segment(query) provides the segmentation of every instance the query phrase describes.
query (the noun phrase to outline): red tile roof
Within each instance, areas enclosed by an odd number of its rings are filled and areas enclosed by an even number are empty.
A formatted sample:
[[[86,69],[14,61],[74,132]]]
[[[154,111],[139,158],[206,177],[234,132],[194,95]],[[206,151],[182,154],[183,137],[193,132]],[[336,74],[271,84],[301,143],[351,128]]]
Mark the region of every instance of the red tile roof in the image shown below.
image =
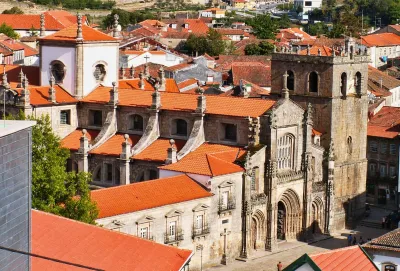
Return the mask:
[[[141,152],[138,154],[132,157],[132,158],[136,160],[140,160],[164,163],[167,158],[167,151],[170,146],[170,140],[165,138],[160,138],[155,141],[149,146]],[[183,147],[186,143],[186,141],[184,140],[175,140],[175,147],[177,148],[177,152],[179,152]]]
[[[321,56],[332,56],[332,49],[326,46],[323,46],[315,45],[310,48],[310,55],[319,55],[319,51],[318,53],[319,49],[321,53]],[[301,55],[307,55],[307,49],[304,49],[297,54]],[[335,50],[335,55],[339,55],[339,52]]]
[[[400,228],[398,228],[381,236],[371,240],[371,241],[363,245],[363,247],[372,249],[376,250],[393,251],[400,252]]]
[[[256,117],[260,116],[266,112],[275,104],[276,100],[268,100],[250,99],[230,97],[207,96],[207,102],[206,114],[221,115],[241,117]],[[197,95],[181,93],[160,92],[161,98],[161,109],[175,111],[183,111],[194,112],[197,107]],[[151,105],[152,97],[152,92],[132,89],[119,89],[119,106],[148,107]],[[109,102],[109,87],[99,87],[81,100],[81,102],[92,103],[105,104]],[[239,108],[242,110],[232,110],[232,108]]]
[[[380,34],[373,34],[366,36],[362,36],[361,39],[362,44],[371,47],[375,46],[380,47],[391,46],[396,45],[400,45],[400,36],[397,35],[393,33],[382,33]]]
[[[248,35],[248,33],[241,29],[224,28],[216,28],[217,32],[218,32],[223,35],[240,35],[244,36]]]
[[[121,89],[129,89],[142,90],[139,86],[140,79],[138,78],[134,78],[136,79],[129,79],[119,80],[119,86],[117,86]],[[167,78],[165,84],[166,82],[165,91],[168,92],[175,93],[179,93],[179,89],[177,85],[175,80],[173,79]],[[155,91],[154,87],[148,80],[144,80],[144,90],[151,91]],[[105,87],[101,87],[99,88],[103,88]]]
[[[178,87],[180,90],[186,88],[186,87],[194,85],[198,83],[198,80],[194,78],[189,78],[191,79],[188,79],[179,83],[178,82]]]
[[[63,261],[95,268],[98,270],[119,271],[127,271],[138,270],[143,271],[166,270],[172,270],[177,271],[181,269],[186,262],[190,259],[192,252],[171,246],[160,244],[134,236],[98,227],[40,211],[32,210],[32,253],[52,258]],[[31,257],[32,271],[44,271],[48,270],[67,271],[80,271],[85,269],[53,261],[46,260],[36,257]]]
[[[267,87],[271,86],[271,67],[263,64],[259,62],[233,62],[232,65],[232,79],[234,85],[239,85],[241,79],[251,82],[258,85],[262,87]]]
[[[167,67],[164,69],[167,71],[173,71],[171,72],[181,70],[192,66],[191,64],[187,63],[181,63],[173,66]]]
[[[76,38],[77,36],[77,24],[74,24],[55,33],[39,39],[41,41],[58,41],[73,42],[77,42]],[[82,25],[82,30],[83,40],[84,42],[91,41],[95,41],[100,42],[98,41],[113,42],[118,42],[118,40],[108,35],[90,27],[86,25]]]
[[[99,212],[98,218],[104,218],[122,214],[135,212],[172,204],[193,200],[213,196],[193,180],[186,175],[179,175],[171,177],[147,181],[109,188],[91,191],[91,198],[97,205]]]
[[[49,90],[50,86],[43,86],[41,87],[31,86],[29,87],[30,95],[30,104],[34,106],[40,106],[53,105],[53,103],[48,100],[49,96]],[[54,88],[55,88],[56,96],[56,101],[58,105],[65,104],[69,104],[78,103],[78,100],[72,96],[72,95],[59,85],[55,85]],[[19,89],[14,89],[20,94],[22,89],[20,87]]]
[[[187,32],[200,35],[206,35],[209,29],[208,27],[202,20],[198,19],[185,19],[184,22],[184,24],[188,24],[190,26],[187,28],[182,28],[182,32]]]
[[[217,70],[222,71],[227,71],[231,70],[232,64],[232,63],[237,62],[259,62],[264,64],[270,66],[271,61],[270,63],[271,57],[269,56],[262,56],[254,55],[250,56],[242,55],[219,55],[217,59],[216,58],[216,62],[218,65]]]
[[[244,154],[244,150],[242,148],[216,144],[204,143],[200,147],[183,158],[178,162],[160,167],[160,169],[174,171],[210,176],[216,176],[240,172],[244,169],[233,163],[236,160]]]
[[[76,151],[79,149],[80,145],[80,139],[82,136],[82,130],[84,130],[79,128],[74,131],[62,139],[61,142],[62,147],[69,149],[72,151]],[[100,131],[98,130],[93,130],[87,129],[86,137],[88,138],[90,144],[92,141],[96,138]]]
[[[111,156],[118,156],[121,154],[122,150],[122,144],[125,140],[124,138],[124,134],[118,133],[113,136],[96,148],[90,151],[90,154],[104,155]],[[133,146],[140,140],[141,136],[137,135],[133,135],[129,134],[129,138],[128,140],[132,147]]]
[[[312,255],[310,257],[319,268],[323,271],[337,271],[341,270],[362,271],[378,271],[373,262],[369,258],[362,250],[359,246],[352,246],[348,247],[334,250],[318,254]]]
[[[22,68],[24,75],[25,73],[27,77],[29,82],[29,85],[39,86],[40,84],[40,67],[36,66],[30,66],[10,65],[5,65],[5,71],[7,75],[8,82],[14,82],[19,83],[19,74]],[[3,71],[3,68],[4,66],[3,65],[0,69],[0,73],[4,72]]]
[[[384,106],[378,113],[371,118],[368,124],[367,135],[370,136],[386,138],[394,138],[398,136],[400,132],[400,107],[394,107]]]
[[[302,40],[306,39],[309,40],[313,40],[316,38],[312,36],[298,28],[288,28],[286,29],[282,29],[278,30],[280,31],[276,36],[277,39],[287,39],[289,40],[294,39],[298,39]]]
[[[380,88],[380,84],[382,83],[382,86],[384,90],[390,90],[400,86],[400,80],[397,79],[391,76],[386,73],[379,70],[369,65],[368,68],[368,81],[372,82]]]

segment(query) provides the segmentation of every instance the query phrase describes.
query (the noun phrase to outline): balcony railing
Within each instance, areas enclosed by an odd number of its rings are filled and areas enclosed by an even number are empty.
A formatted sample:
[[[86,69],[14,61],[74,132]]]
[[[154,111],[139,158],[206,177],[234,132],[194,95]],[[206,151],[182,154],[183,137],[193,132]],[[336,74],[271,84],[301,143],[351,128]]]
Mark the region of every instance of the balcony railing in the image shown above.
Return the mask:
[[[178,231],[180,232],[176,232],[176,234],[172,235],[166,233],[165,235],[164,233],[164,243],[167,244],[175,243],[180,241],[184,239],[184,236],[182,231]]]
[[[231,197],[233,198],[229,198],[227,202],[224,203],[221,199],[218,206],[218,212],[220,213],[235,209],[236,207],[236,205],[235,198]]]
[[[210,233],[210,229],[208,225],[204,225],[204,226],[199,228],[195,227],[193,227],[192,234],[192,238],[197,237],[195,236],[200,236],[205,235]]]

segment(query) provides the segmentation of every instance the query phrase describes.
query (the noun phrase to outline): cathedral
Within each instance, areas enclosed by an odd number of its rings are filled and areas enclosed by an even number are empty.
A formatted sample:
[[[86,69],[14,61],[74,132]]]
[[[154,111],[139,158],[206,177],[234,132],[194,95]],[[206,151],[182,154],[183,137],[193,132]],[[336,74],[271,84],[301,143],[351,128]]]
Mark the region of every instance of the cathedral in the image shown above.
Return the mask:
[[[90,172],[92,176],[93,198],[98,204],[101,216],[97,222],[107,228],[115,229],[118,219],[120,231],[195,251],[200,243],[202,247],[202,261],[209,264],[226,263],[236,258],[249,259],[255,250],[277,251],[280,240],[311,240],[315,234],[328,234],[352,225],[352,221],[363,215],[366,184],[367,95],[368,57],[366,52],[360,52],[351,38],[347,40],[344,49],[324,48],[324,55],[319,48],[274,53],[271,60],[272,86],[270,94],[257,99],[246,96],[247,87],[243,88],[241,97],[228,97],[221,95],[205,95],[200,87],[194,94],[180,93],[175,80],[166,78],[162,67],[155,78],[146,69],[137,76],[132,73],[129,78],[119,79],[119,39],[117,26],[112,37],[82,24],[78,17],[78,23],[51,35],[40,38],[40,85],[29,85],[28,80],[35,80],[21,70],[18,83],[7,82],[7,73],[3,74],[2,91],[6,91],[6,114],[15,114],[20,110],[37,117],[49,113],[53,129],[62,139],[62,144],[72,152],[67,166],[69,170]],[[187,202],[194,199],[195,205],[164,203],[139,210],[129,209],[106,213],[105,209],[120,201],[114,194],[107,198],[100,196],[103,191],[120,191],[119,197],[123,197],[124,188],[146,183],[159,189],[156,181],[183,175],[190,178],[183,182],[195,183],[208,193],[203,196],[187,198]],[[208,226],[200,235],[193,229],[198,226],[203,229],[206,222]],[[178,224],[186,230],[177,235],[175,228]],[[192,258],[197,268],[200,255]],[[145,222],[152,228],[138,227]],[[166,237],[173,235],[173,242]]]

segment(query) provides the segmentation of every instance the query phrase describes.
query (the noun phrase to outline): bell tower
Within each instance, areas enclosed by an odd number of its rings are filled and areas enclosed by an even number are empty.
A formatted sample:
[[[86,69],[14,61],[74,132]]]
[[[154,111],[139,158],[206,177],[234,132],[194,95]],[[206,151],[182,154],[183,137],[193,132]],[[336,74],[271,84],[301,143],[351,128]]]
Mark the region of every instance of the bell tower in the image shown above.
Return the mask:
[[[53,34],[39,39],[40,49],[40,71],[41,85],[47,85],[51,76],[55,78],[56,83],[60,85],[74,96],[79,99],[85,96],[99,85],[112,86],[112,82],[118,81],[119,41],[119,39],[112,37],[83,24],[81,15],[77,15],[77,24],[72,25]]]
[[[367,95],[367,86],[369,57],[366,52],[357,49],[353,38],[347,38],[344,48],[330,48],[323,46],[317,46],[295,53],[291,50],[287,52],[273,53],[271,67],[272,73],[272,84],[271,91],[272,95],[280,95],[283,86],[282,75],[287,73],[287,84],[291,99],[306,109],[309,102],[313,108],[314,128],[322,133],[321,144],[327,151],[331,143],[335,145],[334,193],[334,229],[344,229],[345,224],[362,215],[365,208],[365,198],[367,163],[366,157],[367,123],[368,100]]]

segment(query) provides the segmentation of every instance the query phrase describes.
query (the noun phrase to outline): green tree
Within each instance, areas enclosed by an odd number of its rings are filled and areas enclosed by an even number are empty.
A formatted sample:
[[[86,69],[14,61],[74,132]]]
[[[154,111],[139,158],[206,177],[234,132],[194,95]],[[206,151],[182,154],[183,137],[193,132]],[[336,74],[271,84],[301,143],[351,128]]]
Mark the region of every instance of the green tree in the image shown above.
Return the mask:
[[[334,24],[332,29],[331,30],[328,35],[329,38],[341,38],[345,32],[346,31],[345,27],[341,24],[337,23],[338,24]]]
[[[303,6],[302,5],[298,5],[296,9],[296,13],[299,14],[303,12]]]
[[[308,27],[305,29],[307,33],[313,36],[317,36],[324,35],[328,34],[328,27],[323,23],[316,23],[314,24],[308,24]]]
[[[190,53],[196,55],[201,55],[205,53],[207,49],[207,40],[205,36],[199,36],[192,34],[191,33],[185,43],[185,47],[189,52]]]
[[[34,25],[32,25],[29,31],[29,35],[32,37],[37,37],[38,35],[38,31],[32,26]]]
[[[66,165],[69,156],[69,151],[61,146],[60,138],[54,134],[51,127],[49,115],[36,119],[37,123],[32,130],[32,207],[41,210],[70,218],[84,222],[93,224],[97,216],[98,212],[95,204],[90,199],[89,183],[91,178],[90,174],[84,173],[66,172]]]
[[[273,53],[274,49],[274,45],[266,41],[261,41],[260,43],[256,44],[254,43],[246,45],[245,49],[244,50],[246,55],[270,55]]]
[[[16,7],[12,7],[11,9],[7,9],[2,12],[2,14],[24,14],[24,13],[20,8]]]
[[[246,21],[247,24],[253,27],[254,34],[260,39],[275,39],[275,34],[276,34],[278,30],[276,22],[271,18],[269,14],[265,14],[267,15],[262,15],[254,17]]]
[[[285,15],[282,15],[280,19],[278,21],[279,28],[282,29],[289,28],[291,25],[291,21],[288,15],[287,14],[283,14]]]
[[[4,23],[0,25],[0,33],[2,33],[13,39],[18,39],[19,37],[18,33],[14,31],[12,27],[7,25]]]
[[[222,35],[216,30],[212,28],[210,28],[207,33],[207,38],[206,36],[207,44],[207,48],[206,50],[209,55],[213,56],[217,56],[221,54],[225,51],[225,47],[226,45],[224,41],[222,39]]]

